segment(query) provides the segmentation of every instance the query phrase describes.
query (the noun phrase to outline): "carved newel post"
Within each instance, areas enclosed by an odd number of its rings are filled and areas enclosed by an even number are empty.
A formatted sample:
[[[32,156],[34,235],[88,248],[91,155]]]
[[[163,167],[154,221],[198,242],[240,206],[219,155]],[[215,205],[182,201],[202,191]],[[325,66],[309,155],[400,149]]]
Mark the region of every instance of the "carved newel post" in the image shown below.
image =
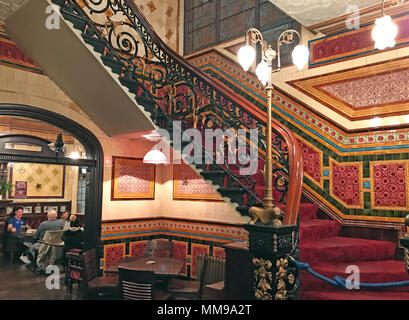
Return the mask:
[[[298,299],[299,283],[299,274],[298,270],[288,257],[290,256],[298,260],[299,259],[298,236],[298,225],[277,225],[278,223],[266,225],[258,221],[244,226],[249,233],[249,250],[251,259],[254,266],[254,295],[257,300],[293,300]]]

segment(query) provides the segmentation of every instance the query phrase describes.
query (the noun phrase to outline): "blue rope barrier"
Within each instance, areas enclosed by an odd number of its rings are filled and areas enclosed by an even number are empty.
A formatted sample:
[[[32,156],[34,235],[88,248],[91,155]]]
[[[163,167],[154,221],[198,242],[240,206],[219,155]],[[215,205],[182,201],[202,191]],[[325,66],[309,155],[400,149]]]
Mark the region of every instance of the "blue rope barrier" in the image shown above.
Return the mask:
[[[305,270],[315,277],[337,287],[347,290],[347,280],[343,278],[335,275],[333,280],[320,274],[316,272],[310,267],[308,263],[300,262],[291,257],[290,258],[294,263],[299,270]],[[349,282],[349,284],[353,285],[357,284],[360,288],[381,288],[396,287],[400,287],[409,286],[409,280],[399,282],[381,283],[361,283],[363,282],[355,283]]]

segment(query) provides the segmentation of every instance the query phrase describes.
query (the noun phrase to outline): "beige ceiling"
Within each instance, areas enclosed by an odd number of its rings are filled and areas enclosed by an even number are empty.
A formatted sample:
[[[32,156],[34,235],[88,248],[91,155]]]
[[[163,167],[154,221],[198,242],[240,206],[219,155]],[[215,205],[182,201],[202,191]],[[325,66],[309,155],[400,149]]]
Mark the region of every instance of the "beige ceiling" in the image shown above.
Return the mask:
[[[306,27],[308,27],[327,21],[346,15],[348,6],[355,5],[361,10],[383,3],[381,0],[290,0],[269,0],[272,3],[301,24]]]
[[[26,2],[28,0],[0,0],[0,21],[4,21],[12,12],[16,10]]]

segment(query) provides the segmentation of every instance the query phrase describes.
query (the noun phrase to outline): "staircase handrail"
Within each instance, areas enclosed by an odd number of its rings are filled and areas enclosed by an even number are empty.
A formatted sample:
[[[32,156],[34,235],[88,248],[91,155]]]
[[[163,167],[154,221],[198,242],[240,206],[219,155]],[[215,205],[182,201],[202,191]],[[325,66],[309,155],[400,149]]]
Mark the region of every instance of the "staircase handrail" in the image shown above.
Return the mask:
[[[265,130],[266,116],[264,112],[250,107],[247,102],[232,90],[222,86],[202,71],[192,65],[166,44],[156,34],[151,25],[134,3],[130,0],[100,0],[96,2],[92,0],[68,0],[79,6],[82,2],[93,13],[102,13],[109,8],[114,12],[120,12],[127,18],[126,23],[130,23],[143,42],[145,47],[148,47],[153,55],[169,69],[169,74],[165,75],[168,79],[179,77],[188,83],[204,96],[213,102],[223,110],[228,110],[235,116],[241,116],[244,122],[252,125],[254,129],[258,129],[260,137],[265,141]],[[303,177],[302,156],[296,137],[291,131],[273,117],[272,122],[272,130],[276,134],[283,140],[287,147],[288,175],[288,190],[286,201],[285,215],[283,221],[284,225],[293,225],[297,223],[298,212],[301,197]],[[87,1],[90,1],[94,6],[99,5],[101,9],[99,11],[88,6]]]

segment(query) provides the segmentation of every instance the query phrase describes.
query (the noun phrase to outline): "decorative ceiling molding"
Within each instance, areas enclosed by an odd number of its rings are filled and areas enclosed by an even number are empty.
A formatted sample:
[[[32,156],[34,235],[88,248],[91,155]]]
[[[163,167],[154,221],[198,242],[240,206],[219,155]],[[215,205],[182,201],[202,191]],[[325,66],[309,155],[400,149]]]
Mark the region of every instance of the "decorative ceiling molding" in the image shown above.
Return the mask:
[[[374,49],[374,41],[372,38],[371,33],[374,26],[370,25],[359,29],[336,35],[319,38],[309,41],[310,55],[309,67],[316,67],[326,64],[338,62],[343,60],[361,57],[379,52],[379,50]],[[409,14],[395,19],[394,20],[398,27],[399,31],[396,40],[396,47],[381,51],[383,52],[393,50],[399,47],[409,46]]]
[[[348,13],[347,9],[352,10],[355,8],[359,9],[360,26],[363,26],[374,23],[375,19],[381,17],[382,4],[382,0],[348,0],[344,1],[328,0],[299,0],[295,1],[281,0],[269,0],[272,3],[312,32],[317,33],[321,33],[325,35],[331,35],[350,30],[346,23],[353,13]],[[408,0],[389,0],[385,2],[385,14],[396,17],[406,13],[409,9],[409,4]]]
[[[358,120],[395,115],[409,114],[409,91],[407,79],[409,75],[409,59],[406,58],[375,65],[356,68],[351,70],[343,71],[287,82],[289,84],[300,91],[350,120]]]
[[[307,29],[313,32],[319,32],[326,35],[332,35],[350,30],[347,27],[346,22],[350,15],[346,14],[339,17],[312,25],[308,26]],[[360,22],[360,26],[370,25],[374,23],[376,19],[380,17],[382,8],[381,1],[378,0],[379,4],[363,9],[359,10]],[[385,2],[385,14],[393,17],[397,17],[408,12],[409,10],[409,4],[408,0],[394,0]]]

